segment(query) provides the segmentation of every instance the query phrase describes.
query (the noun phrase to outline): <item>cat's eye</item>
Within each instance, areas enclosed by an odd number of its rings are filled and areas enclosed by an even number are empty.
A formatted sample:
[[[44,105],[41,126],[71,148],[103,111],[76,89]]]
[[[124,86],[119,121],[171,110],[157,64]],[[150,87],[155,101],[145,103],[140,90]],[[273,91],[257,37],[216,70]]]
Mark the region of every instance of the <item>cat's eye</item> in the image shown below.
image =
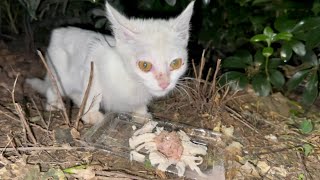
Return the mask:
[[[175,70],[181,67],[182,65],[182,59],[180,58],[176,58],[178,59],[174,59],[170,64],[171,70]]]
[[[153,65],[149,62],[145,61],[139,61],[138,64],[139,68],[143,71],[145,72],[149,72],[151,70],[152,66]]]

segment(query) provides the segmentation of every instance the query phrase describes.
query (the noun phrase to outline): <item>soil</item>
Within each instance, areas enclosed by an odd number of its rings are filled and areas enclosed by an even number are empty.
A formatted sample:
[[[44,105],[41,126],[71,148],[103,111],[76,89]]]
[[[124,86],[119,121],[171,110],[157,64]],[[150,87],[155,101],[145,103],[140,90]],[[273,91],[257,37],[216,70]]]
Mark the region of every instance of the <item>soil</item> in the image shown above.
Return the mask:
[[[198,128],[202,128],[222,134],[222,140],[219,146],[223,148],[223,159],[226,179],[320,179],[320,136],[319,125],[320,117],[318,103],[306,110],[296,102],[299,96],[295,96],[290,100],[280,93],[275,93],[268,97],[257,97],[249,86],[245,91],[235,93],[227,88],[222,88],[211,94],[210,85],[194,80],[184,80],[184,85],[173,92],[170,96],[156,100],[149,107],[154,116],[163,120],[185,124]],[[0,42],[0,145],[1,149],[0,162],[0,179],[44,179],[48,178],[55,179],[170,179],[179,179],[172,174],[159,171],[149,165],[130,161],[130,160],[96,148],[92,148],[83,142],[82,138],[91,126],[80,122],[79,129],[73,128],[78,110],[69,100],[65,100],[68,114],[72,125],[67,125],[62,112],[48,112],[44,110],[43,105],[46,99],[23,83],[27,77],[43,77],[46,71],[38,56],[22,51],[15,51],[15,47],[9,47],[5,42]],[[311,119],[313,126],[312,132],[304,134],[300,131],[299,124],[306,119]],[[29,126],[32,133],[27,130]],[[213,176],[208,179],[215,179]]]

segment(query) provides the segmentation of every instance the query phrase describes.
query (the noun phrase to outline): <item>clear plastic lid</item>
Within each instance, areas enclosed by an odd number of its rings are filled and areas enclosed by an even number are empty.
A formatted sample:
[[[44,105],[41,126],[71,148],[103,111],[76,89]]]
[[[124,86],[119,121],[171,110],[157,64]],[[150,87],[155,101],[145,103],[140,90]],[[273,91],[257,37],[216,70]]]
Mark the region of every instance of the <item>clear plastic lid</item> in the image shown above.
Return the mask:
[[[91,145],[104,150],[114,155],[130,159],[130,153],[133,149],[129,145],[129,139],[133,137],[136,130],[141,128],[145,124],[142,124],[135,122],[130,114],[118,113],[108,113],[102,123],[94,125],[91,129],[88,130],[84,136],[84,140]],[[183,177],[194,179],[214,179],[221,180],[225,179],[223,149],[218,145],[221,140],[221,134],[213,131],[194,127],[178,123],[157,119],[151,119],[157,123],[156,127],[162,128],[168,132],[177,131],[183,131],[189,136],[192,143],[204,146],[207,148],[207,154],[202,156],[203,161],[198,167],[205,176],[200,176],[197,172],[192,170],[187,166]],[[172,165],[165,171],[177,175],[177,171],[176,166]],[[146,151],[142,151],[138,153],[147,155]]]

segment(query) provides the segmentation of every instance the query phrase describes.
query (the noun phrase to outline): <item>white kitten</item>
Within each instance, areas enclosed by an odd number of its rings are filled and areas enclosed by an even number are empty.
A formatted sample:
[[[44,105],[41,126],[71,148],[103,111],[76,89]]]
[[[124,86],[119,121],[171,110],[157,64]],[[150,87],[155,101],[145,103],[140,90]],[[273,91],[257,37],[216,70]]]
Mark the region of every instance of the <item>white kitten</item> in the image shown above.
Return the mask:
[[[85,108],[86,114],[81,118],[88,123],[95,123],[103,119],[103,114],[99,112],[101,104],[105,111],[127,112],[131,112],[145,116],[150,116],[147,111],[147,105],[153,97],[160,97],[165,95],[174,88],[179,78],[185,73],[187,66],[187,47],[189,36],[189,24],[193,10],[194,0],[188,6],[178,17],[167,20],[155,19],[129,19],[122,15],[106,2],[106,8],[107,16],[112,26],[114,37],[108,36],[93,32],[73,27],[55,29],[52,33],[51,39],[46,56],[48,64],[51,70],[57,77],[60,90],[63,96],[67,96],[71,98],[76,105],[80,106],[89,77],[90,69],[90,62],[94,61],[94,72],[93,81]],[[61,108],[55,89],[51,86],[50,77],[47,75],[44,80],[35,78],[26,80],[32,87],[41,93],[45,94],[47,101],[47,110],[52,107]]]

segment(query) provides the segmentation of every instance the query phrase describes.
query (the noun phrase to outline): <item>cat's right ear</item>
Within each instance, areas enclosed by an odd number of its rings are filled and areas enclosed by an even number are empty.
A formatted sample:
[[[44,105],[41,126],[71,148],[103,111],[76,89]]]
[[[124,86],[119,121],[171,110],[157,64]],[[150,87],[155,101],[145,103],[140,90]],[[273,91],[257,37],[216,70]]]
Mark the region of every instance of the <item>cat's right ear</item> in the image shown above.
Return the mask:
[[[113,33],[115,37],[116,40],[125,41],[127,42],[134,41],[135,34],[137,34],[135,31],[135,30],[131,24],[129,19],[123,15],[121,14],[115,9],[106,1],[106,5],[105,3],[106,9],[106,14],[108,19],[112,26]]]

